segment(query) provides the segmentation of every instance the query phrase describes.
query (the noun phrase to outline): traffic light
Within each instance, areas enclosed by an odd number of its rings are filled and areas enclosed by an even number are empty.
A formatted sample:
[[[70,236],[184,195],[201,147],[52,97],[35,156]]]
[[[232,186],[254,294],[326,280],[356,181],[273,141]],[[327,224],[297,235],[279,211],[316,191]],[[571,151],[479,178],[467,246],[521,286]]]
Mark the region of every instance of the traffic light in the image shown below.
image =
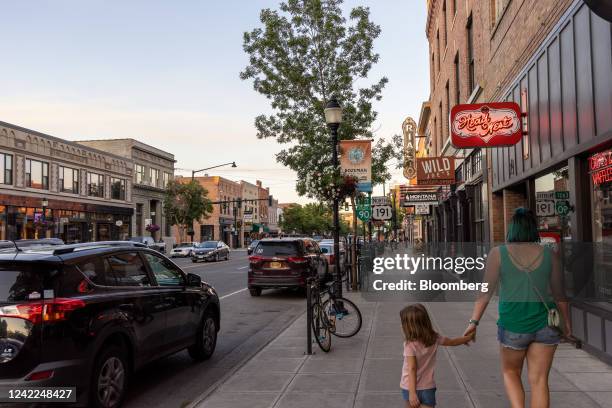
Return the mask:
[[[224,211],[226,211],[227,207],[227,202],[223,202],[222,205],[223,212]]]
[[[243,199],[239,198],[237,200],[237,208],[239,208],[239,210],[242,206],[242,200]]]

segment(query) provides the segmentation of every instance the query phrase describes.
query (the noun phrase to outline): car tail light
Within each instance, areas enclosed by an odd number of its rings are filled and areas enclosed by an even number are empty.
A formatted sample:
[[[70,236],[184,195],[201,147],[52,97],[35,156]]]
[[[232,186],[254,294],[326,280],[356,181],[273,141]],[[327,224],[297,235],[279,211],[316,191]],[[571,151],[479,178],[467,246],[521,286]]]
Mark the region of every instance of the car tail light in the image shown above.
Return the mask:
[[[85,307],[85,302],[79,299],[74,299],[56,298],[45,303],[39,302],[20,304],[9,306],[0,307],[0,316],[5,317],[16,317],[28,320],[35,324],[43,321],[50,322],[65,320],[71,311]]]
[[[307,263],[307,258],[303,257],[288,257],[287,259],[290,263],[294,263],[298,264]]]
[[[250,263],[256,263],[264,259],[260,256],[249,256],[249,258],[248,258]]]
[[[33,373],[26,377],[25,381],[34,381],[48,379],[53,377],[54,371],[55,370],[44,370],[46,371],[41,371]]]

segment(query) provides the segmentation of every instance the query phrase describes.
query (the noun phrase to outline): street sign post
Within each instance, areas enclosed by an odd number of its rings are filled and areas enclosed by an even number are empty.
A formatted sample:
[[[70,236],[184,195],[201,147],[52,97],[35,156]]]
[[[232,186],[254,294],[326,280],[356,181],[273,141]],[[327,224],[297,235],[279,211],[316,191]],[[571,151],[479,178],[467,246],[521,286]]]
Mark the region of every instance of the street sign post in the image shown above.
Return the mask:
[[[357,200],[356,205],[356,210],[357,216],[361,221],[366,222],[370,221],[372,213],[371,201],[371,197],[368,196]]]
[[[372,217],[374,220],[378,220],[382,221],[385,220],[389,220],[392,218],[393,210],[391,206],[389,205],[383,205],[381,206],[373,206],[372,209]]]

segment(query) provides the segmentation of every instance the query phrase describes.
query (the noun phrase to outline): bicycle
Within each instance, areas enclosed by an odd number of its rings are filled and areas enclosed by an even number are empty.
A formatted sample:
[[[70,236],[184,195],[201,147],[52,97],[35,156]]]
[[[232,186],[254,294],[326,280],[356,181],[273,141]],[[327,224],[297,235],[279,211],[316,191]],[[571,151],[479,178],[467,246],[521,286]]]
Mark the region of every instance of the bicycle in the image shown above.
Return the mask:
[[[336,295],[337,285],[335,282],[327,285],[327,289],[321,291],[321,285],[319,279],[314,279],[311,287],[312,305],[312,326],[317,343],[323,352],[328,352],[331,348],[331,335],[342,338],[346,338],[351,337],[358,333],[362,326],[362,315],[358,307],[350,300]],[[326,293],[328,295],[327,299],[323,300]]]

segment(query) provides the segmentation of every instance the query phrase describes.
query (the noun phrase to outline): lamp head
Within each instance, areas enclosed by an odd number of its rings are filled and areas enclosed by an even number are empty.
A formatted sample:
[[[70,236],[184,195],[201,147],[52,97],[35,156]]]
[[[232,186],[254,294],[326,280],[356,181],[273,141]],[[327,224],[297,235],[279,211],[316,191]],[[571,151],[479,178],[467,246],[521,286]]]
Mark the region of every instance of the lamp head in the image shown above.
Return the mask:
[[[235,168],[237,167],[237,166],[235,162],[236,161],[232,162],[232,166],[230,167]]]
[[[331,126],[338,126],[342,121],[342,109],[336,98],[332,97],[327,103],[324,111],[326,123]]]

